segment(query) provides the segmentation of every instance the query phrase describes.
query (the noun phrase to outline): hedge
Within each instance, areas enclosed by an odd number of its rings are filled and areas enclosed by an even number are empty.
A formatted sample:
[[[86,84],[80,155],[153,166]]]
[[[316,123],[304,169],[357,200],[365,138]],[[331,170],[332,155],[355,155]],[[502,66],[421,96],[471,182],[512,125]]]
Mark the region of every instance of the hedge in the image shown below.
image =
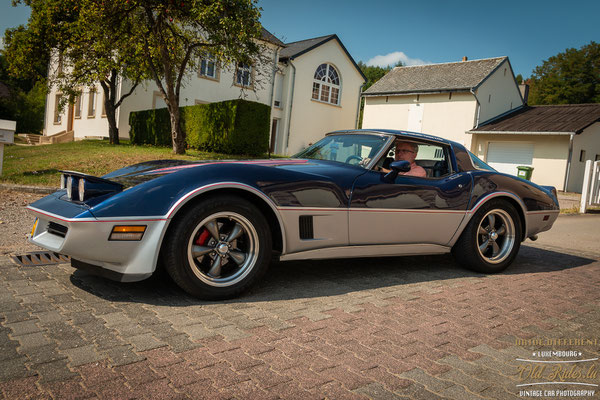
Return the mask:
[[[232,154],[260,155],[266,153],[268,148],[270,121],[270,107],[261,103],[253,102],[239,99],[214,103],[180,107],[181,127],[186,136],[186,146],[201,150]],[[159,146],[171,146],[170,119],[166,108],[160,109],[131,112],[129,118],[131,143],[136,144],[149,144]]]

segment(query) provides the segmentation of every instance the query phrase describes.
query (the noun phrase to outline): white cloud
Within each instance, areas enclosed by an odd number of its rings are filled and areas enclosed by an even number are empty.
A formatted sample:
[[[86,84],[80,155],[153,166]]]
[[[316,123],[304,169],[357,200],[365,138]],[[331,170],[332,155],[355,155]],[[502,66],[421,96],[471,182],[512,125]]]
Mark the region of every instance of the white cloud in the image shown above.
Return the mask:
[[[393,66],[400,61],[406,66],[421,65],[428,64],[430,63],[420,59],[412,58],[408,57],[405,53],[400,51],[396,51],[385,55],[378,55],[368,60],[366,64],[369,66],[381,66],[379,67]]]

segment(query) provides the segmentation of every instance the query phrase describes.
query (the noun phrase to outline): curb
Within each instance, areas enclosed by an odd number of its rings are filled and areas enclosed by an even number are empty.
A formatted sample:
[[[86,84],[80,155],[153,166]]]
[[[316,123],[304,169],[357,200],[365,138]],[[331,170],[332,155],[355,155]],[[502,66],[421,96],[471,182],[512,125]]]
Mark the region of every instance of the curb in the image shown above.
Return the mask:
[[[58,188],[33,186],[13,184],[0,184],[0,190],[8,190],[24,192],[28,193],[49,194],[53,193],[58,190]]]

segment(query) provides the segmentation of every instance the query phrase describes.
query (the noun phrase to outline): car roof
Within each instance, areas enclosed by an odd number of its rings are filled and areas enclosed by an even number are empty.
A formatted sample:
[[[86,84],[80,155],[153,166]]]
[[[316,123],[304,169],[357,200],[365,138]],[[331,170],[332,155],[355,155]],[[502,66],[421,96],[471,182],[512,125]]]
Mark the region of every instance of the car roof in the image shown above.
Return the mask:
[[[401,136],[407,138],[428,140],[446,144],[455,145],[462,147],[464,147],[459,143],[435,136],[416,132],[405,131],[401,130],[383,129],[357,129],[353,130],[340,130],[331,132],[326,135],[335,134],[345,133],[358,134],[362,134],[369,133],[391,135]]]

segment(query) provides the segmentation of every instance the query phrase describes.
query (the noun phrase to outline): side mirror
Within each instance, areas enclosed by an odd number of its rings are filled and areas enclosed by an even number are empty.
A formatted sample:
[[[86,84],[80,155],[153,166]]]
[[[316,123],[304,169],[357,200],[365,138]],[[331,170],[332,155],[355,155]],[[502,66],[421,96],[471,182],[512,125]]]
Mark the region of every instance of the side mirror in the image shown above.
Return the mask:
[[[392,170],[383,177],[388,181],[393,182],[396,178],[400,172],[405,173],[410,171],[411,167],[411,165],[409,161],[402,160],[400,161],[395,161],[390,164],[390,169]]]

